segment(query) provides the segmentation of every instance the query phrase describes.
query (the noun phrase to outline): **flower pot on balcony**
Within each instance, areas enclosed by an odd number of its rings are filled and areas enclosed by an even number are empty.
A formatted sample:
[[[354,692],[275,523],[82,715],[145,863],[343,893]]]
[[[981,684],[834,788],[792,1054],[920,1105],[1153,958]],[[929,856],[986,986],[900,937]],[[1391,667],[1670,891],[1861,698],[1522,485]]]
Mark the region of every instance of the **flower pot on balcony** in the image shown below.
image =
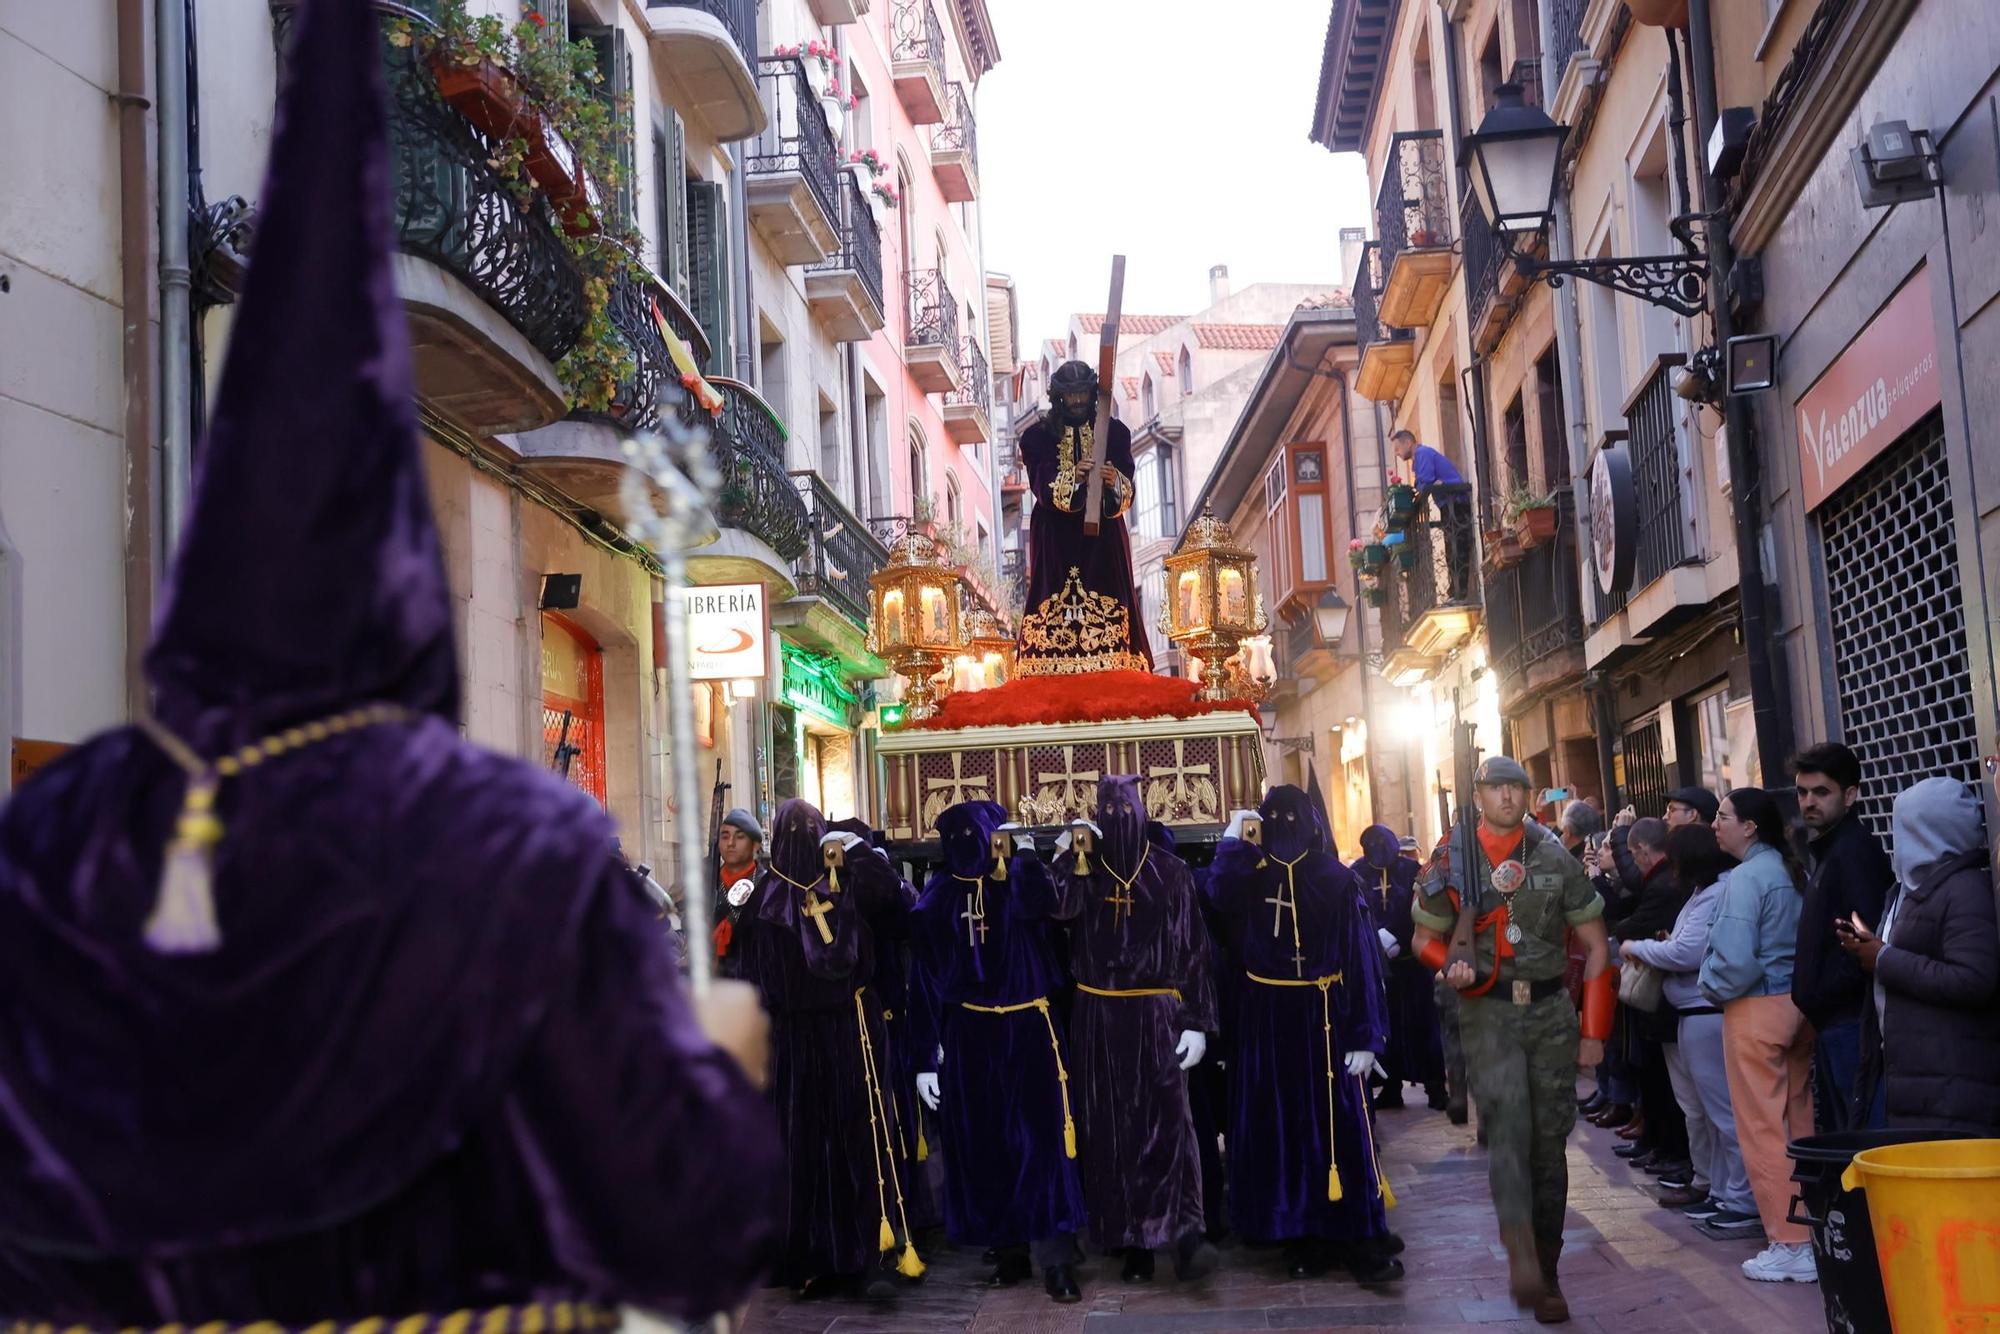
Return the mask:
[[[1369,606],[1379,608],[1385,604],[1385,592],[1379,585],[1363,589],[1364,599]]]
[[[1398,546],[1395,551],[1397,566],[1404,571],[1410,571],[1417,566],[1418,548],[1414,545],[1407,542]]]
[[[524,164],[531,178],[559,210],[571,201],[587,195],[589,187],[574,150],[562,134],[537,115],[532,117],[532,125],[525,120],[516,132],[522,133],[527,145]]]
[[[551,197],[563,228],[570,236],[582,236],[596,232],[600,227],[603,214],[601,192],[595,180],[579,168],[569,196],[558,201],[552,193]]]
[[[521,121],[539,118],[527,106],[525,92],[512,72],[489,58],[467,65],[433,52],[428,62],[444,100],[469,123],[488,136],[503,137],[518,132]]]
[[[1494,570],[1503,570],[1511,568],[1520,563],[1524,554],[1522,546],[1512,530],[1491,530],[1484,535],[1484,547],[1486,563]]]
[[[1409,484],[1397,483],[1388,488],[1386,512],[1389,523],[1399,529],[1407,526],[1414,518],[1417,498],[1415,488]]]
[[[1366,545],[1362,551],[1362,568],[1369,572],[1380,570],[1389,560],[1389,547],[1383,543],[1377,542]]]
[[[1553,541],[1556,535],[1558,520],[1555,505],[1539,505],[1526,508],[1520,511],[1514,523],[1513,536],[1524,551]]]

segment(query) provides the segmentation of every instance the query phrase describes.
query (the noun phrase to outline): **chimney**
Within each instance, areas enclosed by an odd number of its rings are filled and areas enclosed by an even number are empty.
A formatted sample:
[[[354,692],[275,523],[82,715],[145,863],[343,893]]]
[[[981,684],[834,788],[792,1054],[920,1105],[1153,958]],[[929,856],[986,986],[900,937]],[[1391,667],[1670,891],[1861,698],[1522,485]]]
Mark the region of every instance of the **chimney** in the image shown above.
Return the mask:
[[[1358,284],[1362,250],[1367,239],[1365,227],[1343,227],[1338,232],[1340,258],[1344,282],[1351,293]]]
[[[1227,299],[1230,295],[1229,271],[1227,265],[1219,264],[1211,267],[1209,271],[1209,285],[1211,306],[1218,305]]]

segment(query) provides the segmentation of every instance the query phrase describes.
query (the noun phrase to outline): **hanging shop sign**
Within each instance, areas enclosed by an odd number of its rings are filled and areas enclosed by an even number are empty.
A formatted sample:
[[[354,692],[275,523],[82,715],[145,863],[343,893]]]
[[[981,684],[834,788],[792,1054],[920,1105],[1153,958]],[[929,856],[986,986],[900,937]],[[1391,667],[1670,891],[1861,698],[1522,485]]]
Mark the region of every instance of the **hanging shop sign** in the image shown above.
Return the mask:
[[[848,688],[837,661],[812,654],[781,641],[784,700],[803,713],[843,729],[851,727],[852,714],[858,707],[858,696]]]
[[[1591,535],[1595,568],[1600,589],[1606,596],[1629,587],[1634,573],[1637,536],[1637,502],[1629,457],[1622,442],[1602,447],[1592,464],[1590,480]]]
[[[766,588],[760,583],[691,587],[686,593],[691,675],[694,680],[754,680],[767,678],[770,637]]]
[[[1928,268],[1920,268],[1797,402],[1802,483],[1806,510],[1817,507],[1941,402],[1941,382]]]

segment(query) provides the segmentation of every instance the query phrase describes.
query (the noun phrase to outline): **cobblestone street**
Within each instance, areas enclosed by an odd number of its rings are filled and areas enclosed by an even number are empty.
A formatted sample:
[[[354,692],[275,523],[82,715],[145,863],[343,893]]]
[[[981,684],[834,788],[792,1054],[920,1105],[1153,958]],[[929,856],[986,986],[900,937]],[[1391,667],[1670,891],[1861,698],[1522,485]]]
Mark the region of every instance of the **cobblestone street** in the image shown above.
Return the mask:
[[[1067,1309],[1047,1302],[1038,1281],[993,1293],[980,1285],[986,1269],[973,1251],[938,1254],[923,1285],[890,1311],[842,1301],[798,1302],[775,1288],[760,1295],[746,1327],[748,1334],[932,1334],[943,1331],[1000,1334],[1203,1334],[1208,1330],[1393,1331],[1403,1334],[1541,1329],[1509,1301],[1486,1185],[1485,1160],[1471,1133],[1418,1106],[1382,1115],[1385,1162],[1400,1201],[1391,1223],[1408,1242],[1406,1280],[1380,1293],[1359,1288],[1345,1278],[1287,1281],[1276,1252],[1226,1244],[1222,1270],[1202,1288],[1185,1289],[1171,1281],[1165,1256],[1155,1285],[1128,1287],[1118,1282],[1115,1264],[1097,1256],[1080,1271],[1086,1298]],[[1816,1286],[1752,1284],[1736,1268],[1762,1244],[1714,1242],[1654,1203],[1611,1152],[1616,1138],[1586,1125],[1571,1139],[1571,1209],[1562,1274],[1577,1334],[1786,1333],[1823,1328]]]

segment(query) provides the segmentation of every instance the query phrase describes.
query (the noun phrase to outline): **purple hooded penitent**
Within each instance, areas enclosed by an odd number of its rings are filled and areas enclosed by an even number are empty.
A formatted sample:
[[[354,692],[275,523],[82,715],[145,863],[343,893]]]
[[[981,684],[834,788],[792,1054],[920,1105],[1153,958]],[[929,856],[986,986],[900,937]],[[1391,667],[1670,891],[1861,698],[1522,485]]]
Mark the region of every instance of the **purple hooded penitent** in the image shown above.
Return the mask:
[[[222,783],[213,882],[221,942],[212,953],[161,955],[143,940],[187,778],[143,732],[124,727],[93,738],[25,787],[0,815],[0,1317],[106,1327],[395,1318],[539,1300],[626,1302],[689,1316],[729,1306],[758,1278],[773,1244],[777,1146],[764,1100],[694,1024],[654,913],[606,853],[613,829],[593,802],[549,775],[460,739],[451,613],[414,424],[404,318],[392,284],[386,115],[376,8],[353,0],[310,0],[301,8],[260,208],[260,228],[185,535],[148,663],[159,721],[206,761],[281,729],[381,702],[416,716],[302,746]]]
[[[1397,944],[1399,955],[1385,964],[1387,1043],[1382,1058],[1388,1078],[1398,1089],[1403,1082],[1422,1084],[1429,1090],[1443,1089],[1446,1077],[1440,1023],[1431,970],[1414,957],[1412,908],[1420,865],[1414,860],[1401,855],[1399,837],[1385,825],[1371,825],[1361,833],[1363,856],[1351,863],[1375,927],[1389,932]]]
[[[1385,1233],[1387,1196],[1379,1175],[1365,1078],[1346,1073],[1345,1053],[1384,1049],[1380,948],[1353,873],[1326,850],[1314,800],[1294,785],[1272,788],[1260,806],[1264,846],[1225,837],[1218,845],[1206,888],[1214,913],[1228,920],[1236,957],[1230,961],[1243,975],[1230,1076],[1233,1132],[1228,1139],[1231,1214],[1238,1231],[1254,1241],[1288,1241],[1307,1238],[1358,1241]]]

